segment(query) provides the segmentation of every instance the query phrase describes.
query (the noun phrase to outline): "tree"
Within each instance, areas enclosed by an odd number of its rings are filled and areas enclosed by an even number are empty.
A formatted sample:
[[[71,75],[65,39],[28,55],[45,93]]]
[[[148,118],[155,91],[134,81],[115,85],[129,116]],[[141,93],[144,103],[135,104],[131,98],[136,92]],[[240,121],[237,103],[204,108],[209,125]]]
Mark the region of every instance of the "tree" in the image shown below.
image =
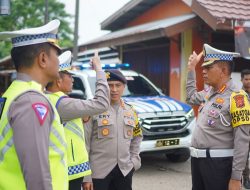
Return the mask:
[[[0,31],[11,31],[26,28],[32,27],[36,27],[40,26],[44,24],[45,4],[45,0],[11,0],[11,14],[6,16],[0,16]],[[72,46],[73,32],[70,26],[69,21],[72,16],[64,11],[65,5],[57,0],[48,0],[48,16],[49,20],[58,19],[61,21],[60,27],[58,33],[60,41],[59,42],[61,47],[68,47]],[[10,54],[11,44],[9,41],[0,42],[0,59]]]

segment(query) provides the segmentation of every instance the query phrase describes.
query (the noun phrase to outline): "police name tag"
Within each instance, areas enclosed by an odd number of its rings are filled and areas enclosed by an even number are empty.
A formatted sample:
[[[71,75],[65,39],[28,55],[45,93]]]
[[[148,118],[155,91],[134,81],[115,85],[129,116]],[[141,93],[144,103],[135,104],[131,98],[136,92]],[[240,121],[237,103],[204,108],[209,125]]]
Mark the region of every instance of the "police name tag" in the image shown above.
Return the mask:
[[[0,120],[3,112],[3,111],[6,100],[6,98],[2,97],[0,97]]]

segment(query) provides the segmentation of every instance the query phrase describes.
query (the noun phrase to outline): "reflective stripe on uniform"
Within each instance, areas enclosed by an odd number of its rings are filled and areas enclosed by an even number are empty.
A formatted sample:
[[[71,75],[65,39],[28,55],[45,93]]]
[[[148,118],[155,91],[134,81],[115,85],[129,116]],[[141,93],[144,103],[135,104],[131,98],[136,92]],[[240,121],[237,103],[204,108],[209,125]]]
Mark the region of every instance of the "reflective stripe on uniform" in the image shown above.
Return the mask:
[[[0,178],[0,189],[17,189],[24,190],[26,189],[24,177],[22,172],[21,167],[15,148],[13,133],[12,127],[9,122],[8,115],[10,106],[15,99],[27,92],[35,92],[46,98],[41,90],[41,85],[33,81],[26,82],[22,81],[14,81],[4,94],[3,97],[7,98],[6,104],[4,105],[3,114],[0,120],[0,176],[5,176],[5,178]],[[48,158],[50,170],[52,188],[54,189],[67,190],[68,188],[67,162],[66,151],[66,140],[64,136],[64,132],[63,127],[60,123],[60,119],[58,114],[53,105],[51,105],[54,115],[53,121],[50,127],[49,142],[49,152]],[[15,181],[15,183],[10,183],[10,181]]]
[[[4,128],[0,136],[0,142],[3,140],[6,135],[10,130],[10,126],[8,122],[7,124]]]
[[[68,121],[64,124],[64,128],[66,139],[67,144],[68,144],[67,148],[68,168],[68,172],[69,180],[71,180],[79,178],[88,175],[92,174],[91,173],[90,167],[88,161],[88,154],[85,145],[84,134],[84,130],[81,118],[79,118],[69,121]],[[50,100],[53,104],[58,106],[60,104],[61,100],[63,100],[66,95],[62,92],[55,92],[57,93],[47,94],[47,95]]]
[[[63,126],[75,134],[79,137],[84,140],[83,136],[82,131],[77,130],[76,128],[77,127],[76,125],[77,124],[75,124],[72,122],[67,122],[65,126]],[[75,125],[76,126],[76,127],[74,127]]]
[[[65,142],[57,130],[52,127],[51,130],[51,131],[53,134],[64,147],[66,148],[67,146],[66,142]]]
[[[50,140],[49,145],[55,152],[56,152],[60,155],[61,159],[62,160],[60,160],[63,165],[66,166],[65,160],[64,159],[64,155],[65,155],[63,151],[62,151],[51,141]]]
[[[9,139],[5,146],[1,149],[0,154],[0,163],[3,161],[4,157],[5,154],[8,150],[13,144],[13,139],[11,139],[13,138]]]
[[[85,163],[80,164],[68,167],[68,175],[72,175],[75,174],[89,170],[90,170],[90,166],[89,162],[85,162]]]

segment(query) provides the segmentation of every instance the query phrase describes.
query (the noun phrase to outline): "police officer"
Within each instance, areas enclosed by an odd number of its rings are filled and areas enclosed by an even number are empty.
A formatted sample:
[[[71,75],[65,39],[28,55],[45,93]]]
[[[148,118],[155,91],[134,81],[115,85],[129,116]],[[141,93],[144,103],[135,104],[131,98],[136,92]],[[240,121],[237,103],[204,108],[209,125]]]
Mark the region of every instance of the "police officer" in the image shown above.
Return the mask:
[[[13,47],[11,51],[11,56],[17,71],[17,79],[14,80],[1,99],[0,122],[0,189],[39,190],[67,190],[68,186],[66,144],[63,127],[60,123],[60,118],[55,108],[46,97],[42,91],[47,83],[58,77],[58,54],[60,50],[56,33],[60,24],[60,20],[54,20],[41,27],[9,32],[0,32],[0,39],[12,38]]]
[[[204,82],[210,87],[198,93],[196,89],[195,70],[196,64],[200,61],[202,54],[197,55],[195,52],[189,57],[188,68],[188,74],[186,90],[187,90],[187,102],[193,105],[201,105],[198,116],[196,126],[193,133],[190,151],[191,151],[191,162],[192,182],[193,190],[239,190],[241,187],[241,182],[242,172],[245,166],[248,152],[250,125],[250,115],[249,111],[250,107],[246,93],[242,90],[238,89],[230,77],[232,71],[233,57],[240,55],[236,53],[221,51],[214,48],[204,43],[204,51],[205,61],[202,65],[202,71]]]
[[[47,85],[47,90],[52,93],[47,95],[51,101],[57,108],[62,120],[64,125],[65,133],[67,144],[68,171],[69,179],[69,190],[81,190],[81,185],[83,181],[83,177],[91,174],[90,166],[89,165],[88,154],[85,145],[84,134],[84,130],[82,121],[82,117],[96,114],[101,113],[107,110],[109,106],[109,90],[105,73],[102,70],[100,60],[96,52],[95,55],[92,59],[91,63],[93,68],[97,74],[96,93],[94,99],[84,100],[80,100],[69,98],[67,94],[72,91],[73,80],[71,70],[71,64],[72,56],[70,51],[66,51],[61,55],[59,57],[59,78],[55,80]]]
[[[112,70],[106,70],[107,79],[110,89],[110,99],[111,105],[107,112],[93,116],[87,124],[85,124],[85,130],[86,146],[89,152],[90,162],[92,172],[92,176],[85,177],[83,187],[84,190],[92,190],[93,188],[96,190],[132,190],[132,177],[134,171],[140,168],[141,162],[139,154],[140,150],[140,145],[142,138],[142,132],[138,120],[137,115],[132,107],[124,102],[121,98],[127,82],[126,79],[119,70],[114,69]]]
[[[242,89],[248,94],[248,98],[250,98],[250,70],[248,69],[246,69],[241,71],[241,75]],[[243,184],[245,189],[250,189],[250,185],[249,172],[249,163],[248,158],[249,160],[249,153],[248,156],[247,162],[245,168],[243,172]]]

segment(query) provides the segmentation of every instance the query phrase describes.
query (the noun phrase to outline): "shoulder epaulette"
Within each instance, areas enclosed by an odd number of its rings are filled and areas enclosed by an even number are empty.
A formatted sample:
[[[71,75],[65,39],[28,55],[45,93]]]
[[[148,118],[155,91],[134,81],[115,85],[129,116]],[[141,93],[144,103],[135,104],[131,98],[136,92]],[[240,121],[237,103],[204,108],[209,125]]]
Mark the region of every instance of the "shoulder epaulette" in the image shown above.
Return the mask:
[[[124,101],[124,103],[132,108],[134,107],[130,104]]]

